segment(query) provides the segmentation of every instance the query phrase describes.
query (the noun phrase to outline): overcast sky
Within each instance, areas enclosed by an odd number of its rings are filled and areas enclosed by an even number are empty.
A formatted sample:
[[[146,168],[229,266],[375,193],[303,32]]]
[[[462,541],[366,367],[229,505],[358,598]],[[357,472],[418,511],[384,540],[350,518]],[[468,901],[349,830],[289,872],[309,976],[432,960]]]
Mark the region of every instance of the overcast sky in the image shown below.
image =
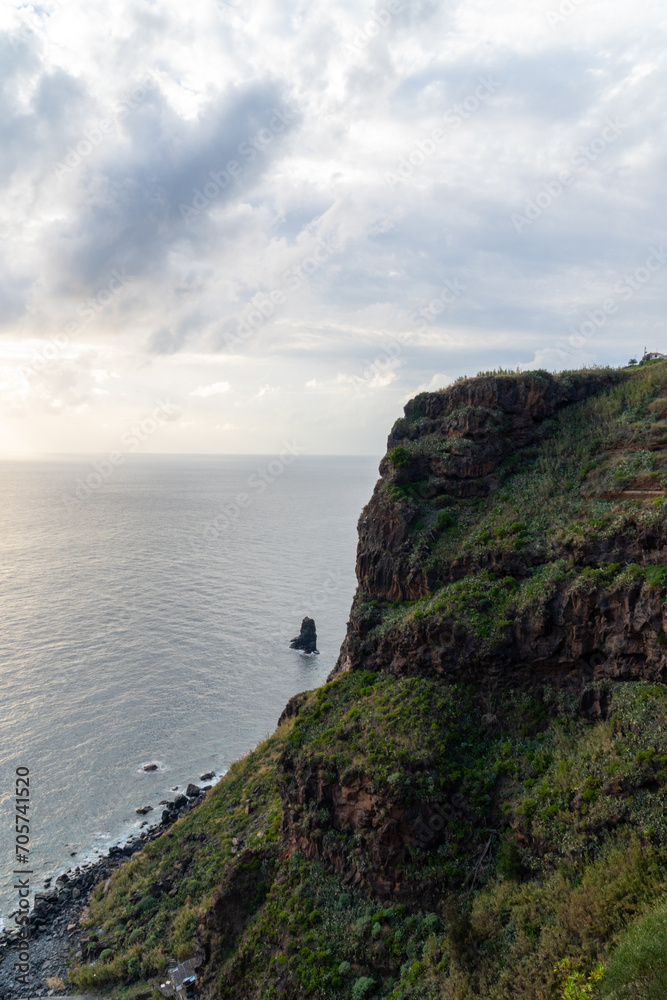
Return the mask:
[[[0,255],[0,451],[5,454],[124,451],[130,429],[143,421],[142,449],[148,452],[278,452],[287,441],[310,453],[379,453],[407,397],[495,366],[560,369],[595,363],[624,363],[644,350],[667,350],[663,302],[667,276],[664,3],[611,0],[460,0],[380,0],[374,5],[342,0],[198,0],[194,3],[50,0],[36,7],[9,1],[0,9]]]

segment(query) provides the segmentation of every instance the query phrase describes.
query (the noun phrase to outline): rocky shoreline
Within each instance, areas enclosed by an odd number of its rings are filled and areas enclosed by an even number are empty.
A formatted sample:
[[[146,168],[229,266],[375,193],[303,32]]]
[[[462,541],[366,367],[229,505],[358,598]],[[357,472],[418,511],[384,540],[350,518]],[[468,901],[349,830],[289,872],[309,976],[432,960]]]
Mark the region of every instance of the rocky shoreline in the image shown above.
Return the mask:
[[[118,867],[141,850],[145,844],[158,838],[180,817],[201,803],[211,785],[200,787],[190,783],[185,793],[177,796],[173,802],[166,802],[160,821],[123,844],[111,846],[107,854],[95,861],[70,869],[56,878],[52,888],[50,879],[46,880],[44,891],[35,893],[33,908],[29,915],[30,986],[25,986],[16,981],[15,965],[19,931],[11,928],[0,934],[0,1000],[25,1000],[39,996],[68,996],[77,991],[67,983],[68,963],[94,960],[103,944],[90,940],[88,932],[80,925],[94,888],[102,882],[106,882]]]

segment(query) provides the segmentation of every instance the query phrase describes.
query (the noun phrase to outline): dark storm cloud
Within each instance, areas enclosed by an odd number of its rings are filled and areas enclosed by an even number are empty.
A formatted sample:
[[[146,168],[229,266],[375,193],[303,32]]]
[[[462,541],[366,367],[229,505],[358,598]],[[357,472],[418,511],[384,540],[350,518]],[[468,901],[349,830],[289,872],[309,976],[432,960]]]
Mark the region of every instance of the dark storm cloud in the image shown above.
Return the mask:
[[[40,62],[40,42],[33,33],[17,39],[16,34],[4,33],[0,35],[0,183],[6,184],[18,170],[26,177],[36,170],[38,174],[50,166],[49,160],[77,130],[77,121],[91,104],[81,81],[58,67],[47,73]]]
[[[127,120],[123,142],[101,163],[83,164],[77,194],[77,202],[66,225],[57,225],[51,235],[51,245],[63,277],[88,289],[103,281],[110,271],[120,264],[137,277],[159,277],[173,246],[183,244],[194,257],[205,251],[215,232],[209,214],[242,197],[271,167],[296,118],[288,109],[280,86],[271,82],[253,82],[244,86],[232,87],[209,104],[203,114],[195,120],[184,120],[175,113],[158,90],[150,94]],[[254,147],[248,140],[266,132],[266,148]]]

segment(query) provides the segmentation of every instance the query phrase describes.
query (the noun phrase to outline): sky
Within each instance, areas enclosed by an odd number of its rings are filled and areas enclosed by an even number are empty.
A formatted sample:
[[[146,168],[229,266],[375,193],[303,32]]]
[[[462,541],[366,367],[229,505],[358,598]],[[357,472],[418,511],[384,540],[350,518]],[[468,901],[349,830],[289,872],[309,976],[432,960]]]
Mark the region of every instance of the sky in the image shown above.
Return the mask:
[[[653,0],[634,5],[620,0],[463,0],[379,0],[374,4],[329,0],[199,0],[195,3],[51,0],[37,6],[9,1],[0,10],[0,455],[14,457],[69,453],[109,454],[135,448],[152,453],[256,453],[379,454],[404,403],[418,391],[444,387],[457,377],[495,368],[560,370],[596,364],[623,364],[647,350],[667,351],[663,305],[667,274],[665,81],[667,7]]]

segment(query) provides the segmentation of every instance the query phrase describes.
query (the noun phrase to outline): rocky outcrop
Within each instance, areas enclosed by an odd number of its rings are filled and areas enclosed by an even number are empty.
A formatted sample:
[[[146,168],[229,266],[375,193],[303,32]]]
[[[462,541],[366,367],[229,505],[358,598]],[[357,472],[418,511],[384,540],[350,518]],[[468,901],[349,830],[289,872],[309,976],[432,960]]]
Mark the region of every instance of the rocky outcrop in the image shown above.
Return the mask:
[[[503,628],[503,636],[495,643],[481,638],[451,618],[411,619],[407,625],[387,629],[379,638],[367,634],[367,620],[355,618],[350,622],[338,669],[360,668],[406,675],[427,674],[494,687],[498,684],[511,684],[521,687],[538,688],[546,683],[577,687],[599,679],[640,680],[667,683],[667,607],[658,589],[644,590],[639,582],[633,586],[589,591],[560,590],[536,611],[531,609]]]
[[[421,563],[426,551],[414,553],[410,540],[410,528],[417,515],[417,505],[410,502],[410,494],[418,499],[485,497],[501,485],[500,466],[505,459],[549,433],[548,421],[562,408],[585,399],[619,382],[624,376],[620,372],[588,373],[556,378],[543,371],[522,376],[508,376],[468,380],[442,391],[419,394],[404,407],[405,416],[396,422],[388,438],[388,451],[379,468],[382,477],[360,519],[356,569],[360,592],[371,599],[394,601],[416,599],[429,592],[429,581]],[[408,487],[404,502],[398,503],[387,493],[388,482],[395,488]]]
[[[562,486],[563,491],[579,488],[582,502],[595,496],[607,502],[605,517],[619,526],[601,533],[591,525],[592,507],[580,515],[580,531],[556,537],[545,528],[540,541],[512,546],[497,544],[451,546],[445,559],[430,559],[429,546],[438,529],[423,529],[422,517],[446,517],[452,503],[465,506],[469,517],[484,516],[480,499],[505,489],[518,467],[528,467],[544,439],[559,432],[558,411],[618,385],[630,376],[625,371],[578,373],[556,377],[543,373],[472,379],[440,392],[421,394],[405,406],[405,415],[393,426],[373,497],[360,518],[357,563],[358,590],[336,670],[367,669],[403,674],[427,673],[484,684],[509,683],[535,687],[545,682],[578,684],[600,678],[667,680],[667,623],[662,586],[648,586],[639,573],[620,584],[606,586],[577,583],[577,572],[611,565],[645,567],[667,565],[667,523],[664,517],[646,517],[663,496],[658,472],[631,474],[633,488],[610,495],[578,478]],[[508,608],[507,620],[480,629],[469,623],[460,597],[458,611],[427,609],[392,620],[384,617],[391,603],[420,600],[458,582],[485,574],[492,578],[529,581],[537,569],[560,560],[568,569],[541,599],[537,592],[530,607]],[[618,409],[619,428],[630,466],[635,456],[655,456],[654,467],[667,469],[665,427],[649,415],[636,433]],[[662,396],[654,402],[647,388],[644,413],[661,415]],[[654,383],[653,394],[665,390]]]
[[[291,641],[290,648],[302,651],[308,654],[314,654],[318,652],[317,647],[317,638],[315,621],[311,618],[305,616],[301,625],[300,634]]]
[[[458,818],[461,805],[455,796],[443,806],[417,799],[409,803],[390,797],[386,788],[382,791],[375,789],[367,776],[354,772],[338,776],[322,770],[316,765],[298,766],[287,751],[279,761],[279,785],[282,803],[281,838],[287,851],[299,850],[306,858],[323,862],[329,870],[342,875],[344,883],[371,887],[375,893],[400,900],[411,900],[417,892],[423,894],[423,889],[402,880],[399,873],[411,849],[432,848],[438,844],[448,818]],[[362,868],[354,863],[363,852],[366,861]],[[351,847],[353,837],[358,849]]]

